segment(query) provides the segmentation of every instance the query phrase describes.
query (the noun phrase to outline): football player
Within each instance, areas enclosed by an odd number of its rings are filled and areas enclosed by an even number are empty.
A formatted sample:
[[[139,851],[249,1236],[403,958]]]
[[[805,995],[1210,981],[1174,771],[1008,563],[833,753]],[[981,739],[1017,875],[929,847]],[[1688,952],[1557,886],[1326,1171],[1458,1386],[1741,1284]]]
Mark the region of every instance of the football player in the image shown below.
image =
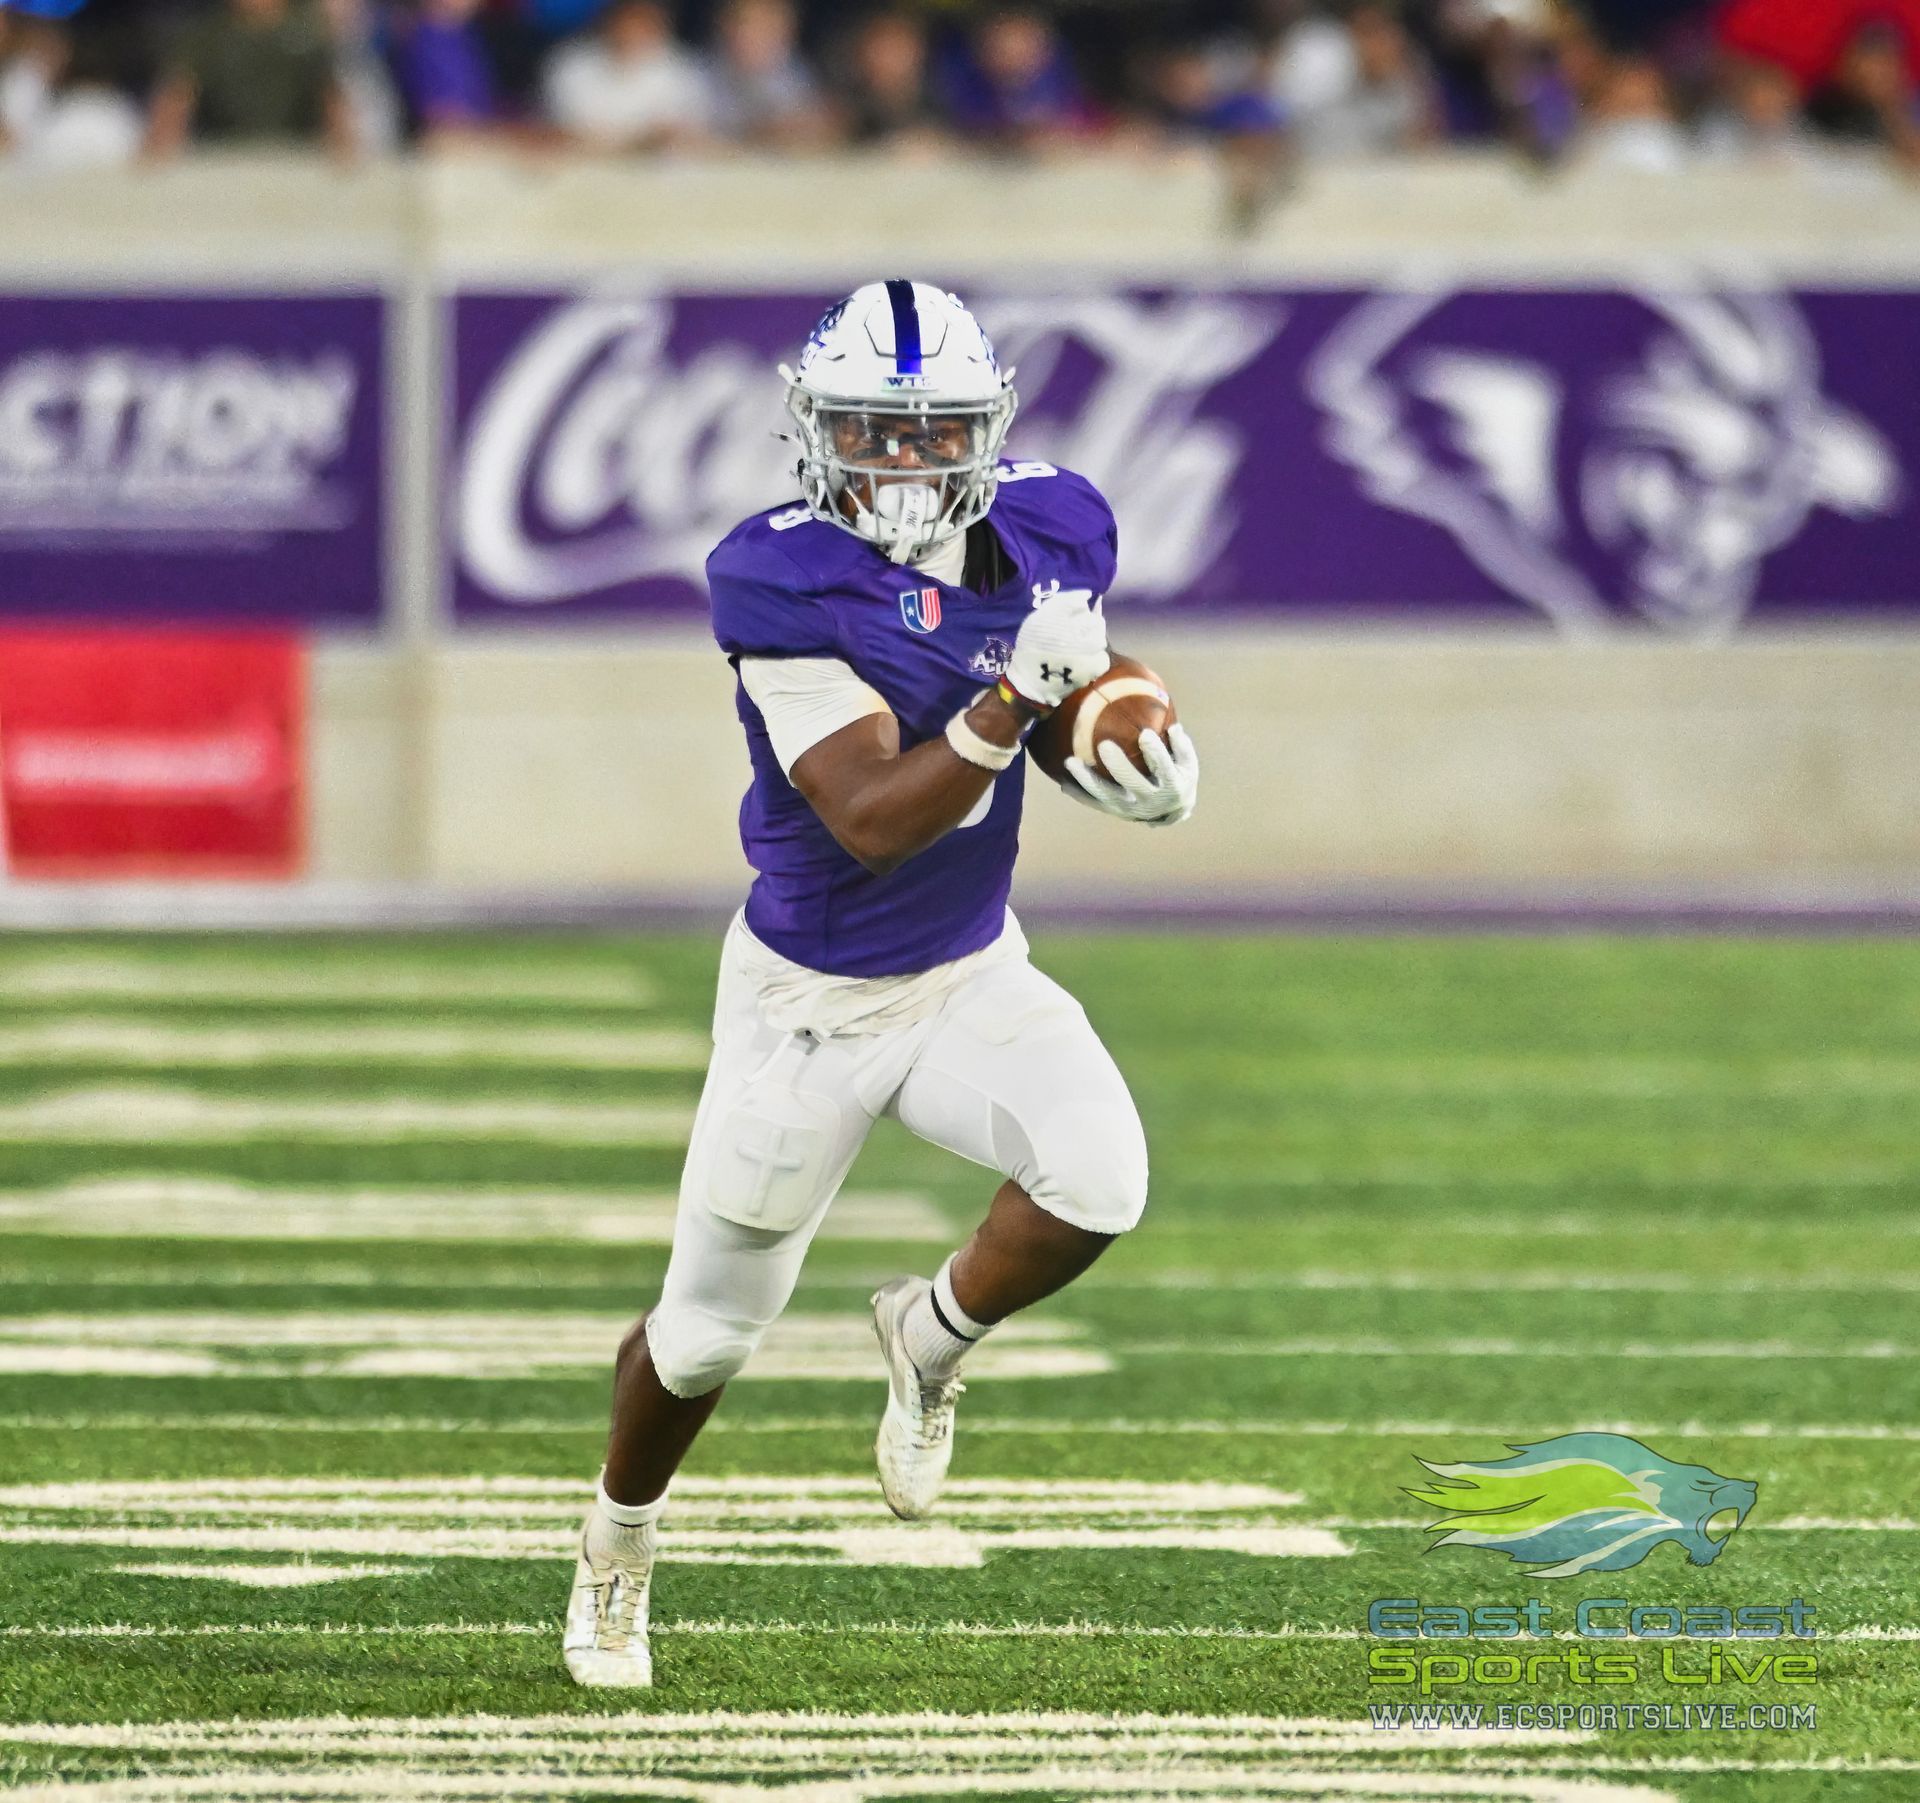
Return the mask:
[[[708,559],[714,634],[734,669],[753,775],[739,821],[755,882],[723,945],[709,1071],[693,1129],[661,1299],[619,1348],[610,1440],[597,1498],[587,1517],[563,1639],[568,1670],[582,1685],[648,1685],[648,1588],[670,1480],[721,1395],[791,1297],[807,1248],[874,1122],[883,1116],[1003,1177],[977,1230],[932,1277],[898,1276],[871,1299],[889,1384],[876,1449],[884,1500],[908,1520],[932,1509],[949,1464],[962,1361],[1000,1322],[1068,1285],[1141,1217],[1147,1190],[1147,1145],[1126,1084],[1077,1001],[1029,962],[1027,942],[1007,907],[1022,809],[1024,736],[1066,696],[1104,672],[1110,660],[1102,601],[1116,574],[1112,510],[1086,480],[1043,463],[1001,461],[1016,395],[978,323],[956,297],[927,284],[897,280],[863,286],[824,315],[786,381],[804,500],[748,519]],[[1101,770],[1069,762],[1076,797],[1128,821],[1172,825],[1193,811],[1199,764],[1189,736],[1178,726],[1139,741],[1150,775],[1107,745]]]

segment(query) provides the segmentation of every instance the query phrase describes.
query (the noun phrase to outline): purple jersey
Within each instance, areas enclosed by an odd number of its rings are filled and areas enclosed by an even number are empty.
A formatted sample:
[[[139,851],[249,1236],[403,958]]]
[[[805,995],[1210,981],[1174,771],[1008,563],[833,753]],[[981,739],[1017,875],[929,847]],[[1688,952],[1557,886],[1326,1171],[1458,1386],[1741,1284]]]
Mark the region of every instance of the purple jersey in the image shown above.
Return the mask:
[[[1002,669],[1039,586],[1109,590],[1116,568],[1116,523],[1104,499],[1082,477],[1038,463],[1005,464],[989,519],[1014,573],[989,595],[941,582],[910,566],[894,565],[873,545],[792,505],[747,519],[716,548],[707,563],[715,637],[732,662],[744,656],[839,658],[882,696],[898,719],[902,752],[935,737]],[[870,873],[842,848],[781,770],[759,709],[737,683],[737,708],[748,737],[753,777],[739,816],[743,848],[757,875],[745,910],[748,927],[765,945],[798,963],[833,975],[876,976],[919,971],[981,949],[1001,933],[1017,850],[1025,765],[1021,759],[994,780],[985,812],[883,877]]]

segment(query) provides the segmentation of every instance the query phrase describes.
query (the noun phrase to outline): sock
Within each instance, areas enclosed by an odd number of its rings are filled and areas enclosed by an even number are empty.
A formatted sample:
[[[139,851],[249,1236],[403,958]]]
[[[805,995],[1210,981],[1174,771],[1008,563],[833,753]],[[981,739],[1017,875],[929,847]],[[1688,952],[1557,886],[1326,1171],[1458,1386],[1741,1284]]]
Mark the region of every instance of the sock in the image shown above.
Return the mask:
[[[607,1493],[603,1480],[597,1488],[596,1501],[586,1529],[586,1555],[595,1564],[622,1563],[651,1557],[654,1539],[653,1529],[667,1506],[667,1494],[645,1505],[628,1505],[615,1502]]]
[[[990,1325],[976,1321],[960,1307],[951,1288],[951,1257],[938,1273],[928,1294],[910,1307],[903,1322],[903,1339],[909,1357],[922,1376],[939,1380],[951,1375],[968,1351],[990,1331]]]

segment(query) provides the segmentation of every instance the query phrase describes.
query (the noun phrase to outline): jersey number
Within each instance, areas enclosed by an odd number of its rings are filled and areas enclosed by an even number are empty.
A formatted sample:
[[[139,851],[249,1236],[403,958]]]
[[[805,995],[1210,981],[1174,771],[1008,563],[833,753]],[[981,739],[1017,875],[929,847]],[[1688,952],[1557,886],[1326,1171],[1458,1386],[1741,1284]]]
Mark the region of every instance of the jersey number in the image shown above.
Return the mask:
[[[1053,477],[1059,473],[1057,467],[1043,461],[1021,461],[1012,463],[999,472],[999,481],[1003,483],[1043,477]]]

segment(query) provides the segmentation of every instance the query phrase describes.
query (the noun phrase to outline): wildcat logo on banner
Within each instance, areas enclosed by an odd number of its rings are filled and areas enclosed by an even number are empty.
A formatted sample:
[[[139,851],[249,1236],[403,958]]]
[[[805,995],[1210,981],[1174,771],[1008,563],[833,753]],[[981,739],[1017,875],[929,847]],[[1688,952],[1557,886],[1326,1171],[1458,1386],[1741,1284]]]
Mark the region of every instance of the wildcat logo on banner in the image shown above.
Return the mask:
[[[1083,292],[973,297],[1023,396],[1009,455],[1077,468],[1106,492],[1120,521],[1121,603],[1318,616],[1502,617],[1570,629],[1719,635],[1751,616],[1920,611],[1905,514],[1908,472],[1920,465],[1920,395],[1899,376],[1897,350],[1920,330],[1920,293],[1753,293],[1697,290]],[[467,294],[456,297],[452,573],[456,612],[464,623],[565,616],[633,618],[704,611],[704,556],[739,519],[796,493],[775,362],[792,351],[828,297],[818,294]]]
[[[1645,318],[1627,354],[1585,365],[1575,345],[1557,346],[1553,357],[1495,349],[1451,295],[1382,296],[1353,311],[1309,365],[1309,388],[1329,420],[1324,443],[1356,472],[1363,492],[1379,504],[1435,523],[1498,585],[1567,629],[1603,627],[1618,609],[1693,637],[1727,630],[1747,613],[1766,556],[1799,535],[1819,508],[1864,521],[1895,511],[1902,477],[1892,446],[1863,416],[1825,395],[1819,349],[1798,309],[1780,296],[1692,294],[1641,296]]]

